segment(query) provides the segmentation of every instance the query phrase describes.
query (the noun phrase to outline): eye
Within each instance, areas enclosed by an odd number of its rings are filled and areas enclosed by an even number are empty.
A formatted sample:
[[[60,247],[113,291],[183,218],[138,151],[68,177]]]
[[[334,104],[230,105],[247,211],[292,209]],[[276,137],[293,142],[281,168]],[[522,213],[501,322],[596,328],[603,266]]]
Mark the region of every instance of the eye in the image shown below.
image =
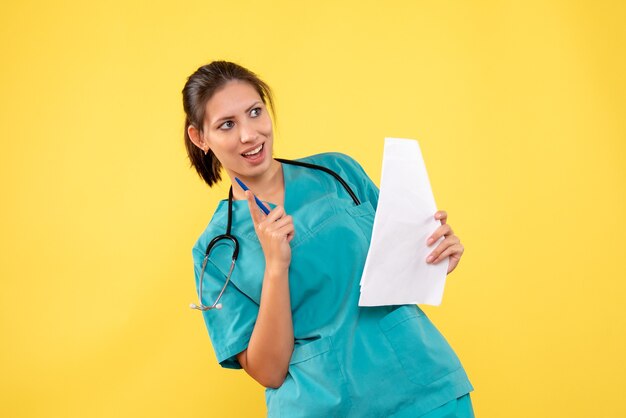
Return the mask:
[[[220,124],[219,129],[226,130],[227,130],[233,127],[234,126],[234,122],[229,120],[227,121],[225,121],[221,126]]]
[[[253,117],[257,117],[260,116],[262,110],[261,107],[256,107],[250,111],[250,115]]]

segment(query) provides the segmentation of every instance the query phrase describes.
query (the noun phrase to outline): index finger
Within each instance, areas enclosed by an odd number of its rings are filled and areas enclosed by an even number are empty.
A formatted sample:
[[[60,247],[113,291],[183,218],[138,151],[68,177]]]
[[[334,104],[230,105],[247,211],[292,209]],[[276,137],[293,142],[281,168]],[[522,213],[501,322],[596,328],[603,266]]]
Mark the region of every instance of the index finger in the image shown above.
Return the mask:
[[[245,195],[247,199],[249,209],[255,228],[265,217],[265,215],[261,213],[261,209],[256,206],[256,201],[255,201],[253,193],[249,191],[245,191]]]

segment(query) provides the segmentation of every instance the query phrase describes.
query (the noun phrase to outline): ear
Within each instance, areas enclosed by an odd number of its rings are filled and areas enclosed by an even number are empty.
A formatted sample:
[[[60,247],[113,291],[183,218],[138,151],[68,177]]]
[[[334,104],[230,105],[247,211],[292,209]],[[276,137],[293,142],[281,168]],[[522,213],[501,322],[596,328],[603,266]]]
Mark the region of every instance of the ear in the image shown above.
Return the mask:
[[[208,144],[202,136],[200,131],[195,127],[193,125],[189,125],[187,132],[192,142],[199,148],[203,150],[205,154],[208,152],[209,148]]]

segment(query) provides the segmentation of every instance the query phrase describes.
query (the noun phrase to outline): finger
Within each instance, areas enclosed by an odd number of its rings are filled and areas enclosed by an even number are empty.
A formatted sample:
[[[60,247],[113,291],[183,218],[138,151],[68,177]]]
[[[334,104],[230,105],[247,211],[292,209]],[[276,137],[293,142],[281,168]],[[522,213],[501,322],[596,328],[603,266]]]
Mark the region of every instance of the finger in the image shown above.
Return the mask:
[[[283,208],[280,206],[276,206],[257,226],[258,230],[270,231],[274,230],[273,224],[284,217],[285,213]]]
[[[284,207],[282,206],[277,206],[272,210],[270,212],[266,218],[266,222],[271,223],[272,223],[283,217],[284,217],[285,213]]]
[[[265,231],[265,236],[275,243],[279,243],[283,241],[289,241],[288,236],[294,232],[293,226],[292,224],[288,224],[279,229],[275,229],[270,231]]]
[[[291,217],[285,216],[273,222],[268,217],[258,226],[263,230],[268,233],[273,233],[280,230],[283,227],[293,222],[292,221]]]
[[[287,215],[286,218],[288,218],[288,221],[285,226],[289,228],[286,229],[287,233],[287,242],[289,242],[294,238],[295,234],[295,225],[293,224],[293,220],[291,216]]]
[[[455,242],[447,247],[440,253],[436,255],[432,255],[433,258],[429,262],[428,260],[430,257],[426,259],[426,262],[432,264],[436,264],[445,258],[457,253],[462,254],[463,252],[463,247],[460,242]]]
[[[277,227],[281,227],[289,225],[292,225],[293,227],[293,220],[292,216],[288,215],[284,215],[284,216],[276,221],[275,224]]]
[[[461,255],[463,246],[459,243],[450,246],[444,251],[436,258],[432,261],[432,264],[436,264],[448,257],[457,253]]]
[[[433,234],[429,237],[427,241],[427,245],[429,246],[438,241],[441,236],[452,236],[453,234],[452,228],[451,228],[449,224],[445,224],[438,227]]]
[[[266,217],[257,206],[254,197],[253,193],[248,190],[244,192],[248,203],[249,210],[254,224],[256,226]]]
[[[459,243],[460,241],[457,237],[453,235],[444,239],[429,255],[426,260],[427,262],[431,262],[436,260],[444,251],[452,245]]]
[[[447,272],[447,274],[451,273],[456,267],[457,266],[459,262],[459,258],[450,258],[449,261]]]
[[[293,225],[294,224],[290,223],[285,225],[277,230],[276,231],[277,236],[282,237],[286,237],[284,238],[289,239],[289,236],[294,234],[295,230]]]
[[[434,216],[436,220],[440,220],[442,225],[446,224],[447,220],[447,212],[443,210],[439,210],[441,211],[437,211]]]

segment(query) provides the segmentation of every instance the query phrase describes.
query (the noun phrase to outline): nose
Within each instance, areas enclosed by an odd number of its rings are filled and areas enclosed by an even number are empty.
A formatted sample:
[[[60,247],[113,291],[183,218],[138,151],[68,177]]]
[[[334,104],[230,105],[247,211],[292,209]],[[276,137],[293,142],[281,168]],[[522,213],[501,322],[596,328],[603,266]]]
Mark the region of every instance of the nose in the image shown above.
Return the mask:
[[[249,123],[243,123],[241,126],[240,135],[240,139],[242,143],[253,142],[257,139],[257,132],[253,125],[254,124],[247,122]]]

